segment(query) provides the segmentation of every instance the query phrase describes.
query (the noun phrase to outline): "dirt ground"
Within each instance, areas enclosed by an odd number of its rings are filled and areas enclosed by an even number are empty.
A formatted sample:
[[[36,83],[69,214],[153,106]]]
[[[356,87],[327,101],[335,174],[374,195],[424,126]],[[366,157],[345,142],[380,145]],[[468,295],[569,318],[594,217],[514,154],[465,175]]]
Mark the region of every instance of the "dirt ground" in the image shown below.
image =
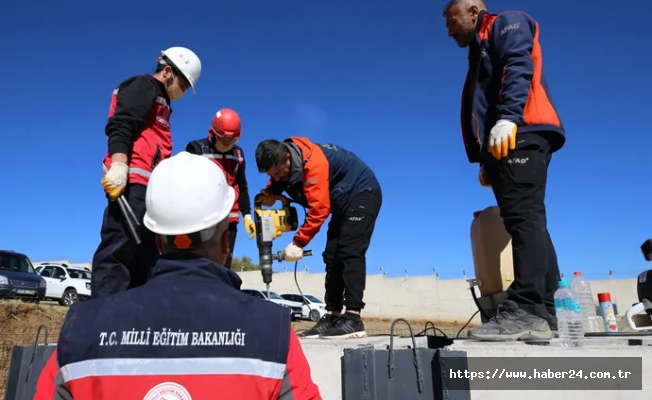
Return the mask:
[[[55,303],[44,302],[39,305],[17,301],[11,301],[1,300],[0,305],[0,398],[4,398],[8,368],[13,347],[19,345],[34,344],[37,330],[40,325],[46,325],[48,329],[48,341],[51,343],[57,341],[58,333],[68,309]],[[42,330],[39,342],[44,343],[45,330]]]
[[[48,329],[48,342],[53,343],[57,341],[59,332],[68,309],[53,302],[43,302],[39,304],[27,303],[19,301],[12,301],[0,300],[0,399],[4,397],[8,367],[13,346],[34,344],[39,325],[46,325]],[[389,334],[392,319],[364,318],[366,332],[370,335],[385,335]],[[466,321],[459,323],[443,323],[433,321],[435,326],[449,336],[455,336]],[[424,332],[426,320],[410,320],[414,335]],[[296,331],[308,329],[315,323],[308,321],[294,321],[293,326]],[[408,334],[408,327],[403,323],[397,323],[395,329],[395,335],[403,336]],[[39,343],[44,343],[44,330],[39,339]],[[428,334],[433,334],[431,330]]]

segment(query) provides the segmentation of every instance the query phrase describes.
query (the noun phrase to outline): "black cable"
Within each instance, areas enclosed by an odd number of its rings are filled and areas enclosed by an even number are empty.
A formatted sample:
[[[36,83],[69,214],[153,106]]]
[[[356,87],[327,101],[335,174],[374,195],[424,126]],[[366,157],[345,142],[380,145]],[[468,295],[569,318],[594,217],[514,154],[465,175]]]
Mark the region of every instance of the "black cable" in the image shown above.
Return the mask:
[[[302,291],[298,282],[297,272],[298,268],[298,261],[299,260],[295,261],[294,270],[294,277],[295,283],[300,294],[302,299],[302,303],[307,306],[310,311],[309,312],[308,316],[310,316],[310,313],[311,309],[305,297],[302,292]],[[302,206],[302,207],[304,211],[304,221],[307,214],[306,208]],[[298,333],[301,332],[306,331],[308,329],[301,329],[296,331],[294,331]],[[299,203],[293,201],[289,201],[290,204],[293,203],[300,205]]]
[[[478,299],[473,285],[472,287],[471,285],[470,290],[471,294],[474,302],[479,311],[481,312],[484,317],[488,320],[490,319],[490,317],[481,306]]]
[[[458,332],[456,336],[456,338],[459,338],[460,335],[463,330],[470,324],[473,319],[480,311],[481,310],[479,310],[475,312],[465,324]]]
[[[426,333],[430,330],[441,333],[444,338],[449,339],[449,338],[445,332],[435,326],[431,321],[427,321],[425,325],[425,329],[415,334],[414,337],[426,336]],[[460,329],[456,334],[455,339],[459,339],[462,332],[471,322],[480,311],[478,309]],[[387,334],[375,334],[373,335],[368,335],[372,337],[387,336]],[[411,336],[399,335],[394,335],[395,337],[404,338],[408,338]],[[433,325],[429,328],[428,325]]]
[[[294,277],[295,283],[303,301],[303,304],[308,305],[308,308],[310,309],[309,305],[307,304],[307,300],[306,300],[304,295],[303,295],[302,291],[298,282],[297,272],[298,266],[298,261],[299,260],[295,261],[294,272]],[[307,331],[306,330],[308,329],[301,329],[294,332],[300,333],[299,332]]]
[[[429,321],[427,321],[425,325],[425,329],[421,332],[425,335],[428,330],[431,329],[436,333],[437,331],[441,333],[447,340],[448,338],[448,337],[445,332],[435,326],[433,322]],[[428,325],[429,323],[432,327],[433,328],[429,328]]]
[[[441,333],[446,339],[449,339],[445,332],[435,326],[433,322],[427,321],[423,330],[414,335],[416,337],[425,336],[428,331],[430,330]],[[310,307],[300,287],[298,280],[297,272],[298,268],[298,259],[294,266],[294,277],[295,283],[300,294],[302,299],[303,304],[306,305],[310,310]],[[462,327],[457,333],[456,338],[458,338],[463,330],[470,324],[473,319],[481,310],[478,303],[475,293],[471,287],[471,292],[474,300],[479,309],[471,317]],[[372,337],[381,336],[388,336],[385,334],[376,334],[372,335],[367,335]],[[306,208],[302,206],[304,213],[304,221],[307,214]],[[302,329],[294,331],[298,333],[308,330],[306,329]],[[405,338],[410,336],[401,336],[395,335],[396,337]],[[291,203],[300,204],[294,201],[288,201]],[[428,327],[429,323],[433,327]]]
[[[434,333],[438,332],[442,334],[444,338],[449,339],[449,338],[445,332],[435,326],[433,322],[429,321],[427,321],[423,330],[415,334],[414,333],[414,337],[418,337],[427,336],[426,333],[431,329]],[[369,335],[367,336],[373,337],[388,336],[386,335],[388,334],[385,333],[381,334],[377,334]],[[394,335],[394,337],[401,338],[410,338],[410,336],[402,335]],[[428,325],[432,325],[429,328]]]

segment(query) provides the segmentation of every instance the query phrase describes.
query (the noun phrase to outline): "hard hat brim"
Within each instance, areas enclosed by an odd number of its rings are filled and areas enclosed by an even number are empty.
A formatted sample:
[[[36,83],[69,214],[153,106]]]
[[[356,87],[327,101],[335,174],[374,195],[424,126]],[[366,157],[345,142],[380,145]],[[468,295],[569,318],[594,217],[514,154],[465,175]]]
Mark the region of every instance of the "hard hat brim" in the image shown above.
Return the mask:
[[[203,157],[183,151],[178,154],[162,161],[154,169],[151,174],[146,193],[146,205],[147,209],[143,218],[143,223],[150,231],[162,235],[178,235],[202,232],[222,222],[227,220],[235,201],[235,189],[229,185],[223,170],[210,160]],[[215,185],[206,185],[204,180],[207,176],[215,181]],[[184,203],[187,207],[178,207]]]
[[[227,190],[227,195],[222,209],[217,211],[214,218],[210,223],[206,223],[206,221],[197,221],[197,224],[190,228],[186,228],[166,226],[159,226],[151,216],[150,213],[146,212],[143,218],[144,225],[151,231],[157,234],[164,235],[179,235],[195,233],[212,227],[227,219],[235,201],[235,190],[230,186],[226,188]]]
[[[240,136],[240,132],[234,131],[231,132],[227,131],[223,131],[223,134],[219,133],[216,132],[216,136],[219,138],[231,138],[238,137]]]

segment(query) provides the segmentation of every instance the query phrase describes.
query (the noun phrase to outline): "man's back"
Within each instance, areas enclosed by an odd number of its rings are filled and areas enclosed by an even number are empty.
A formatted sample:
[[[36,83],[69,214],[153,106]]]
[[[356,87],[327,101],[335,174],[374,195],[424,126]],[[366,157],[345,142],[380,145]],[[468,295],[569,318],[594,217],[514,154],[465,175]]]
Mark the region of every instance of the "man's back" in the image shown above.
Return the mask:
[[[78,304],[70,310],[60,336],[57,358],[60,371],[74,397],[141,399],[159,398],[174,394],[181,399],[320,399],[317,389],[310,379],[310,371],[290,323],[290,314],[284,307],[246,295],[239,290],[241,281],[237,275],[203,258],[172,259],[166,256],[160,260],[150,281],[144,286],[120,294]],[[310,394],[299,397],[292,393],[293,387]]]
[[[381,188],[373,170],[361,159],[351,151],[330,143],[315,143],[304,137],[291,137],[285,142],[295,144],[299,149],[304,160],[310,160],[312,164],[303,164],[310,168],[326,168],[329,173],[328,182],[329,188],[331,213],[341,213],[353,197],[362,191]],[[323,153],[326,165],[314,165],[320,158],[313,155],[314,151]]]

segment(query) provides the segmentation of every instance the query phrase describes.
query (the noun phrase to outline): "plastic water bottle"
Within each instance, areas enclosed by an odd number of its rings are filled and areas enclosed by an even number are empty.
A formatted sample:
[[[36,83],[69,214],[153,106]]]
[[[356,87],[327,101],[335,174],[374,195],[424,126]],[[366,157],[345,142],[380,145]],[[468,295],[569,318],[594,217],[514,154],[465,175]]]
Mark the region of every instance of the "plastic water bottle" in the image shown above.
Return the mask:
[[[603,330],[599,323],[593,300],[593,295],[590,283],[587,279],[583,277],[580,271],[575,271],[573,280],[571,282],[571,287],[577,294],[582,313],[583,327],[585,332],[598,332]]]
[[[581,309],[577,295],[571,286],[569,281],[559,281],[559,288],[555,293],[554,297],[556,312],[558,320],[559,338],[562,347],[584,347],[584,333]]]

